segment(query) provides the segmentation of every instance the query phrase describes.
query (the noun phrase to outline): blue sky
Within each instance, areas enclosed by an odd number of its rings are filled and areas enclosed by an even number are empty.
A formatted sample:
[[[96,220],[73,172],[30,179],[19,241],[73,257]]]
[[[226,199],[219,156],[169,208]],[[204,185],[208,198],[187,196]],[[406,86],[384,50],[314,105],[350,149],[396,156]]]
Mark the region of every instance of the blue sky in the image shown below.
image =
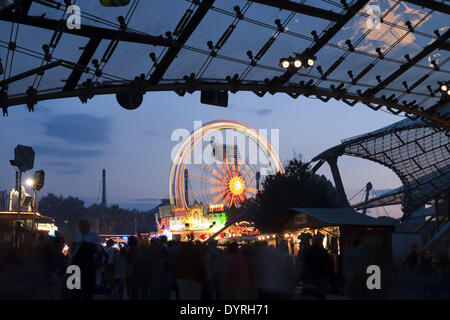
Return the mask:
[[[33,146],[36,154],[34,170],[42,169],[46,171],[46,184],[41,194],[51,193],[76,196],[85,200],[89,204],[98,200],[102,168],[107,169],[107,186],[108,202],[130,208],[149,209],[159,203],[159,199],[168,196],[168,180],[171,162],[171,150],[176,143],[171,141],[171,132],[178,128],[186,128],[192,132],[195,120],[205,122],[222,119],[242,121],[258,129],[280,129],[280,158],[284,162],[292,158],[294,153],[301,154],[306,161],[323,151],[339,143],[343,139],[374,130],[402,119],[382,111],[375,112],[360,104],[350,107],[334,100],[324,103],[320,100],[303,97],[294,100],[285,94],[268,95],[260,98],[252,93],[230,94],[228,109],[200,104],[199,93],[180,97],[172,92],[146,93],[142,107],[130,112],[117,105],[114,95],[97,96],[84,105],[76,98],[40,102],[33,113],[29,113],[24,106],[10,107],[9,117],[0,119],[0,131],[3,137],[0,141],[0,189],[10,189],[14,184],[14,170],[9,163],[13,156],[13,149],[18,144]],[[400,181],[392,171],[378,164],[351,157],[341,157],[339,163],[344,184],[349,199],[370,180],[376,190],[389,189],[400,186]],[[331,178],[329,167],[325,165],[317,172]],[[401,211],[397,207],[388,209],[389,215],[398,216]]]

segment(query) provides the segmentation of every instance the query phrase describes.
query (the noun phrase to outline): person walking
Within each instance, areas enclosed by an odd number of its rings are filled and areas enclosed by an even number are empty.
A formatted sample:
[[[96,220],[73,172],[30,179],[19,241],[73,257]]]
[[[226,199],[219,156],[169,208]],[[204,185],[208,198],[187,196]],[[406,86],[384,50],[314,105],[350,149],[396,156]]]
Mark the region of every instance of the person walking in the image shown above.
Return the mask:
[[[322,244],[323,240],[323,235],[319,233],[313,236],[313,241],[312,246],[303,252],[304,262],[301,275],[303,286],[303,294],[317,299],[324,300],[328,289],[329,284],[333,274],[333,265],[332,258],[324,248]]]
[[[74,238],[73,246],[72,264],[79,266],[81,273],[81,289],[73,289],[73,299],[78,300],[91,300],[95,291],[96,277],[96,271],[99,265],[100,253],[99,255],[100,239],[98,233],[90,229],[90,225],[87,219],[80,220],[78,225],[80,230]]]
[[[117,255],[114,256],[114,277],[115,281],[116,295],[117,299],[122,300],[124,296],[124,288],[126,275],[127,265],[127,251],[126,247],[122,247]]]

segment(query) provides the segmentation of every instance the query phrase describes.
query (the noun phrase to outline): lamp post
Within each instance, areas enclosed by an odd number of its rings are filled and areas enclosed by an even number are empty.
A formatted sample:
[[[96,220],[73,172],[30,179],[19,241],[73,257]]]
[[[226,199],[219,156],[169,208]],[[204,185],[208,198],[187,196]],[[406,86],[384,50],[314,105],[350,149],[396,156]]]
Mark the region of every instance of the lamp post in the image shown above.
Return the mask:
[[[19,191],[18,189],[19,195],[18,193],[17,213],[16,229],[15,236],[15,247],[17,255],[19,253],[20,245],[21,230],[21,226],[20,219],[21,221],[20,212],[21,206],[22,186],[22,172],[23,171],[19,170],[18,181]]]
[[[35,220],[37,197],[37,192],[35,182],[35,180],[31,178],[28,178],[25,182],[25,184],[29,187],[33,189],[33,193],[32,208],[33,212],[32,221],[32,229],[34,233],[35,227]]]
[[[64,220],[65,226],[65,230],[64,228],[66,238],[68,238],[68,232],[67,227],[69,220]]]
[[[35,154],[33,149],[30,147],[21,145],[17,145],[17,146],[14,150],[14,159],[9,161],[11,165],[17,167],[19,172],[18,177],[18,186],[19,192],[18,199],[17,222],[16,220],[15,247],[17,256],[18,258],[20,243],[21,232],[20,219],[20,210],[22,193],[21,191],[22,187],[21,183],[22,179],[22,173],[27,171],[33,168],[34,164],[34,158]]]

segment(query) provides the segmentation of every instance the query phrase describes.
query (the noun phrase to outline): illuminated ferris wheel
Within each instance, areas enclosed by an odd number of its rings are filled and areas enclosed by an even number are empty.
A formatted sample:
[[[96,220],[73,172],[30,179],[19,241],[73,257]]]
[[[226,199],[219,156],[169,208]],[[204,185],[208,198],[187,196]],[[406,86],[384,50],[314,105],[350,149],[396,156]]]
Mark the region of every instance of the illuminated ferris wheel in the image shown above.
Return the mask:
[[[221,120],[208,123],[198,129],[182,142],[174,157],[170,175],[169,190],[171,204],[180,209],[186,209],[195,202],[201,203],[207,208],[229,208],[234,204],[237,208],[245,200],[256,196],[260,184],[267,175],[283,172],[283,168],[277,153],[268,140],[268,134],[266,130],[257,130],[241,122],[226,120]],[[271,135],[271,140],[275,139]]]

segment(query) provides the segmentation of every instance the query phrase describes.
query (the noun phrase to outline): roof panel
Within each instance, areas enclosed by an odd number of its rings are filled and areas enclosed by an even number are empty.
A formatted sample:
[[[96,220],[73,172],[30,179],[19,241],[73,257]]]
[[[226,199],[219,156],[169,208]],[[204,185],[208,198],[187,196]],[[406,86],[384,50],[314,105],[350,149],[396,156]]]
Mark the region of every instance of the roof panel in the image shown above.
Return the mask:
[[[349,225],[372,226],[392,226],[393,224],[382,220],[376,219],[372,217],[358,213],[352,209],[348,208],[338,208],[340,209],[332,208],[291,208],[293,211],[306,214],[312,217],[333,225]]]
[[[31,53],[36,58],[17,58],[11,76],[40,66],[43,54],[42,46],[50,43],[53,35],[64,33],[53,54],[54,58],[63,59],[73,67],[80,61],[77,70],[82,70],[81,76],[62,66],[46,72],[37,90],[36,102],[61,95],[61,85],[72,75],[69,87],[74,89],[64,93],[67,97],[79,95],[77,87],[94,73],[93,59],[100,61],[108,45],[118,40],[117,47],[105,65],[101,65],[101,82],[130,80],[142,73],[150,77],[155,68],[149,53],[154,52],[158,63],[163,63],[144,90],[168,90],[169,86],[159,86],[158,81],[184,83],[183,76],[193,73],[203,80],[195,87],[190,86],[189,90],[200,90],[209,85],[228,86],[224,79],[237,72],[243,82],[236,90],[255,90],[245,81],[253,81],[260,91],[283,92],[323,97],[358,101],[377,109],[383,107],[392,112],[418,116],[448,129],[450,124],[445,117],[433,108],[430,113],[411,106],[410,102],[428,108],[436,104],[438,97],[431,97],[427,86],[438,89],[437,81],[447,80],[450,72],[444,64],[439,71],[433,71],[429,64],[431,59],[443,63],[449,58],[447,51],[435,49],[445,47],[444,41],[450,37],[445,22],[446,14],[419,7],[403,1],[380,0],[375,3],[363,0],[353,0],[347,8],[341,1],[301,1],[297,3],[332,12],[329,20],[321,14],[281,10],[272,5],[242,0],[203,0],[133,1],[122,7],[104,7],[98,1],[80,0],[75,3],[81,9],[81,29],[69,30],[57,22],[68,17],[63,2],[33,3],[27,15],[20,18],[9,8],[0,15],[0,57],[7,71],[8,45],[10,38],[12,22],[17,21],[19,26],[16,55]],[[27,101],[26,91],[30,83],[29,79],[19,79],[4,90],[1,101],[3,110]],[[307,48],[313,48],[317,60],[314,68],[287,71],[280,68],[279,61],[296,53],[308,55]],[[94,54],[77,49],[87,44],[90,38],[102,38],[101,42]],[[383,22],[374,25],[370,18],[372,5],[380,6]],[[436,48],[410,65],[406,63],[405,53],[412,59],[423,52],[425,46],[430,44]],[[410,85],[427,74],[431,75],[408,93],[403,85],[404,80]],[[131,82],[121,82],[119,87],[111,82],[107,92],[115,92]],[[216,59],[211,58],[207,41],[212,41],[215,48]],[[303,88],[299,82],[313,79],[315,87]],[[251,58],[246,54],[250,49],[257,66],[250,67]],[[94,82],[93,94],[101,93],[104,88],[97,88],[98,83]],[[395,93],[400,101],[384,100]],[[124,16],[126,28],[119,23],[118,16]],[[378,86],[377,74],[387,83]],[[236,27],[231,34],[224,33],[231,25]],[[41,90],[51,90],[53,94],[43,96]],[[322,81],[318,66],[326,76],[326,81]],[[412,33],[406,25],[407,20],[415,29]],[[375,48],[380,48],[384,56],[379,56]],[[353,15],[352,8],[363,8]],[[339,29],[340,21],[348,21]],[[440,38],[433,32],[440,29]],[[273,36],[273,44],[267,41]],[[46,79],[50,73],[53,79]],[[266,83],[266,77],[273,82]],[[275,76],[281,77],[277,83]],[[372,62],[375,66],[369,71]]]

